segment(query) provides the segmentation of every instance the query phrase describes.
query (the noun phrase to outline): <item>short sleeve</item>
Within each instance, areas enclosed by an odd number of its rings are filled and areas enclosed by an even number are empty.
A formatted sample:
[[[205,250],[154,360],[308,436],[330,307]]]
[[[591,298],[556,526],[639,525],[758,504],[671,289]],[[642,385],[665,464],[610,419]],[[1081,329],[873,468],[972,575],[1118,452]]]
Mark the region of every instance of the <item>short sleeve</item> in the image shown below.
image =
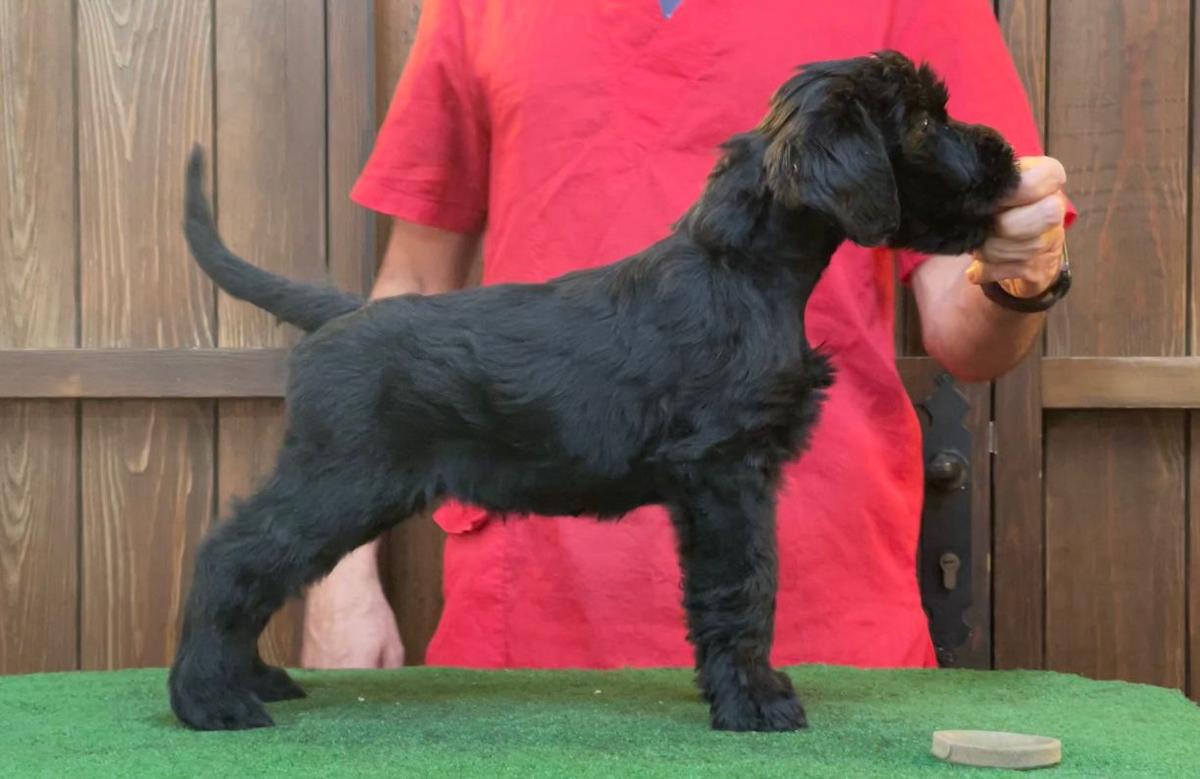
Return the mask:
[[[479,232],[485,220],[488,188],[489,124],[477,73],[471,64],[474,21],[459,0],[425,0],[416,36],[371,154],[349,196],[362,206],[408,221],[463,233]]]
[[[945,82],[950,96],[947,110],[957,120],[991,126],[1004,136],[1018,156],[1040,156],[1043,152],[1040,135],[1026,94],[989,2],[985,0],[913,0],[896,3],[886,46],[901,52],[916,62],[928,62]],[[909,251],[900,251],[896,255],[900,277],[907,284],[913,272],[928,256]],[[1069,227],[1077,213],[1069,202],[1065,222]]]

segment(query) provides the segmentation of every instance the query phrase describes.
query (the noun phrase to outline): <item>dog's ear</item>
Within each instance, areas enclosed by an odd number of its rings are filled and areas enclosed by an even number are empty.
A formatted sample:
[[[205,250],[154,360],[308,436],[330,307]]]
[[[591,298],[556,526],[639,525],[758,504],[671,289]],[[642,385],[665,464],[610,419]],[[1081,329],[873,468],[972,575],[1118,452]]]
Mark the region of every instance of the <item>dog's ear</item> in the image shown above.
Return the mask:
[[[786,83],[773,98],[770,111],[759,129],[767,136],[767,146],[763,157],[767,188],[788,208],[810,207],[832,218],[852,241],[866,247],[884,243],[900,226],[900,206],[896,183],[882,133],[856,96],[852,74],[819,67],[810,67]]]

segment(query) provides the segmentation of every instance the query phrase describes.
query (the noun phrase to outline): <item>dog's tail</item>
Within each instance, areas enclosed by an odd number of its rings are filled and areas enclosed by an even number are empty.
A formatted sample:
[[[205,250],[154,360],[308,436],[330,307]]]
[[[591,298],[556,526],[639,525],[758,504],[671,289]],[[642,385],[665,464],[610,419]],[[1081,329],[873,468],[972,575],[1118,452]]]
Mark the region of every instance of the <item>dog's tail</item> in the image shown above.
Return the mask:
[[[203,191],[204,153],[199,145],[193,148],[187,165],[185,234],[191,252],[205,273],[222,289],[232,296],[251,303],[269,312],[279,319],[295,325],[308,332],[314,331],[331,319],[359,308],[365,304],[364,298],[334,289],[293,281],[258,268],[232,253],[224,244],[215,226],[209,204]]]

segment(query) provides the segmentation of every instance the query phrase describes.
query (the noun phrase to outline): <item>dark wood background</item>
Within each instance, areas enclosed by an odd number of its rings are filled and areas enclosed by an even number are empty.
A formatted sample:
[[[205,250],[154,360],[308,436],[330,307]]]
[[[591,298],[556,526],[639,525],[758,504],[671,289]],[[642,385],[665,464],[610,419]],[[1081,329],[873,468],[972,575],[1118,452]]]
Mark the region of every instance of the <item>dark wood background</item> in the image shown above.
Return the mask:
[[[346,199],[404,62],[419,13],[420,0],[0,0],[0,673],[164,665],[173,651],[180,605],[196,543],[233,496],[244,494],[268,467],[281,435],[282,354],[296,334],[215,290],[187,258],[179,226],[183,158],[193,141],[207,145],[221,230],[256,264],[361,291],[368,288],[386,227]],[[1200,113],[1195,96],[1197,16],[1194,0],[997,0],[995,7],[1052,154],[1064,160],[1080,218],[1070,237],[1077,284],[1054,314],[1038,352],[999,382],[963,388],[974,406],[976,557],[976,630],[968,655],[975,666],[1050,668],[1200,691],[1191,669],[1200,656],[1200,416],[1200,274],[1194,271],[1200,228],[1194,212],[1200,176],[1193,155]],[[420,662],[440,611],[441,537],[425,516],[401,526],[388,540],[383,569],[411,662]],[[911,302],[899,299],[897,337],[901,371],[917,398],[937,368],[922,358]],[[295,603],[275,619],[264,642],[271,659],[296,662],[301,612]]]

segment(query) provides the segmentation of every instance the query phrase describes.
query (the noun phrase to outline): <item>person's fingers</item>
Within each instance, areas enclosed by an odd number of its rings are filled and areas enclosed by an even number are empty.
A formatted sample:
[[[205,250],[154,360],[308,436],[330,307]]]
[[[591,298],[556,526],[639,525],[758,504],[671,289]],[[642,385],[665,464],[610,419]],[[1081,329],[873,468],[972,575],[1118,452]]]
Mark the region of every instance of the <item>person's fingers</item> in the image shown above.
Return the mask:
[[[1023,279],[1026,271],[1025,262],[987,262],[977,258],[971,263],[966,272],[967,280],[974,284],[979,284],[1010,279]]]
[[[1060,225],[1031,238],[1005,238],[993,236],[986,240],[981,250],[984,259],[997,262],[1010,262],[1023,261],[1036,256],[1046,254],[1056,255],[1061,253],[1065,239],[1065,229]]]
[[[997,214],[992,234],[996,237],[1019,240],[1033,239],[1054,228],[1062,226],[1066,211],[1064,199],[1058,194],[1052,194],[1033,203],[1008,209]]]
[[[1051,284],[1057,276],[1061,262],[1061,256],[1057,254],[1042,254],[1026,260],[1002,262],[991,260],[985,260],[977,256],[967,268],[966,277],[969,282],[975,284],[1002,281],[1015,281],[1036,291],[1043,289]]]
[[[1021,171],[1021,179],[1017,189],[1002,202],[1001,206],[1007,208],[1031,204],[1062,190],[1066,182],[1066,172],[1062,164],[1055,158],[1042,156],[1018,158],[1018,165]]]

